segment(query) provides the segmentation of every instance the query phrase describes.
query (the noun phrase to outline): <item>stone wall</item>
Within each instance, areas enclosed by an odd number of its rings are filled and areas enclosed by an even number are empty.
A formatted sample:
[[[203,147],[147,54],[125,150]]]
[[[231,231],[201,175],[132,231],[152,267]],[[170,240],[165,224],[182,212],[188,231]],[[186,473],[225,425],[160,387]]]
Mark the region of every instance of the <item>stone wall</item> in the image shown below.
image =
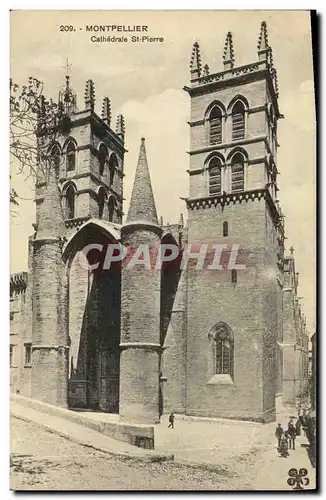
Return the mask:
[[[189,211],[189,229],[188,236],[189,244],[208,243],[240,244],[243,250],[243,257],[246,269],[237,271],[237,284],[231,283],[231,269],[198,271],[191,265],[188,270],[187,337],[187,414],[259,420],[271,420],[275,411],[275,339],[276,303],[271,301],[277,287],[275,274],[268,267],[269,256],[266,250],[267,245],[266,236],[267,214],[265,201],[262,199],[216,207]],[[222,380],[211,380],[213,375],[212,345],[208,337],[209,330],[219,322],[225,322],[234,333],[234,380],[226,386]],[[229,223],[229,236],[223,238],[223,221]]]

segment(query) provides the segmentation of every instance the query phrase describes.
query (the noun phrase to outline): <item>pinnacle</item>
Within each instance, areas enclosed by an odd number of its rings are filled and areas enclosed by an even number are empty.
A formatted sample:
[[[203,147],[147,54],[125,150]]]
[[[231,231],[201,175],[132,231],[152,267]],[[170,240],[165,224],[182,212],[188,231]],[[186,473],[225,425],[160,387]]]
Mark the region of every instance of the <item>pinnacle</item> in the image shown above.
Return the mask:
[[[269,48],[268,39],[267,29],[267,25],[265,21],[264,20],[261,24],[260,35],[259,35],[257,47],[258,51],[262,51],[267,49]]]
[[[200,52],[199,43],[196,41],[193,45],[190,62],[190,69],[191,73],[195,75],[196,77],[200,77],[201,76],[201,72],[202,66]]]
[[[111,119],[111,103],[109,98],[108,97],[104,97],[102,107],[102,118],[110,127]]]
[[[122,114],[119,114],[117,117],[116,132],[118,135],[123,136],[125,135],[125,123],[124,118]]]
[[[226,69],[230,69],[233,68],[235,59],[234,54],[234,49],[233,44],[232,33],[228,32],[226,37],[224,49],[223,58],[224,65]]]
[[[203,70],[203,76],[208,76],[209,74],[209,66],[206,64],[205,63]]]
[[[94,82],[90,79],[86,81],[84,97],[85,105],[86,110],[87,109],[91,109],[93,112],[95,105],[95,89]]]
[[[141,142],[138,161],[131,198],[129,209],[126,222],[146,222],[158,225],[157,215],[154,198],[148,165],[145,144],[145,138],[141,137]]]

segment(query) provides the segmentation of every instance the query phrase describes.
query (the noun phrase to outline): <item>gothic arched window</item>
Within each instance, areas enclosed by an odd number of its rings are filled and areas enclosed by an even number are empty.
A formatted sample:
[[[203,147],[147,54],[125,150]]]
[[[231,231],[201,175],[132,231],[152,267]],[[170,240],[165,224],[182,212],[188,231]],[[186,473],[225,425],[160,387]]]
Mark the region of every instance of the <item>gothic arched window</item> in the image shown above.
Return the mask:
[[[236,192],[243,191],[244,189],[244,158],[242,154],[238,153],[233,156],[231,163],[232,179],[231,186],[232,192]]]
[[[69,185],[66,190],[65,197],[66,202],[65,206],[66,210],[65,209],[67,219],[71,219],[75,218],[75,189],[73,185]]]
[[[234,352],[234,342],[232,332],[230,328],[225,323],[219,323],[214,326],[211,332],[212,338],[214,342],[215,360],[215,374],[229,374],[233,379]]]
[[[218,106],[214,106],[210,113],[209,118],[209,136],[210,144],[218,144],[222,143],[222,114],[221,110]]]
[[[105,146],[101,145],[99,149],[99,155],[98,153],[99,163],[99,172],[100,176],[103,176],[105,165],[106,160],[107,156],[107,148],[106,150]]]
[[[76,149],[75,144],[71,141],[70,141],[67,146],[66,154],[67,158],[67,171],[71,171],[75,169],[76,163]]]
[[[102,219],[103,217],[104,209],[106,198],[106,193],[104,188],[102,186],[99,190],[98,195],[98,200],[99,214],[99,218]]]
[[[245,137],[245,109],[244,105],[241,101],[237,101],[233,107],[232,110],[232,139],[234,140],[241,139]]]
[[[115,199],[112,195],[111,197],[110,195],[108,203],[109,221],[112,222],[113,220],[115,205]]]
[[[212,196],[221,194],[221,161],[218,157],[214,157],[210,160],[209,165],[209,195]]]

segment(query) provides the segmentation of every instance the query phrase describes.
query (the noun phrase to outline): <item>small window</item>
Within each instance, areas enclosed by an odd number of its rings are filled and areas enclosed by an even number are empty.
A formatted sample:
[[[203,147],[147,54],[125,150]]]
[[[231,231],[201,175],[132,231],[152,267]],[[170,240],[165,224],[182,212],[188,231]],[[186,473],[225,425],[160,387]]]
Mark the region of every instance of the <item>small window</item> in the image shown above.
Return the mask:
[[[220,109],[218,106],[214,106],[210,114],[209,119],[209,128],[210,126],[209,132],[210,144],[218,144],[222,143],[222,114]]]
[[[69,185],[66,191],[66,218],[69,219],[73,219],[75,216],[75,190],[73,186]]]
[[[232,284],[237,284],[237,270],[232,269],[231,272],[231,280]]]
[[[225,221],[223,223],[223,237],[227,237],[228,235],[228,223],[229,222]]]
[[[209,164],[209,195],[212,196],[221,194],[221,163],[220,159],[215,157],[216,158],[212,158]]]
[[[105,147],[104,146],[100,146],[99,151],[99,172],[100,176],[103,176],[104,172],[105,165],[107,156],[107,151]]]
[[[235,140],[241,139],[245,137],[245,109],[243,104],[241,101],[237,101],[232,110],[232,139]]]
[[[12,345],[10,345],[10,366],[13,366],[14,354],[14,346]]]
[[[29,344],[25,344],[25,365],[31,365],[32,346],[32,344],[31,343],[27,343]]]
[[[67,148],[67,171],[71,171],[75,169],[76,161],[76,150],[75,145],[73,142],[69,142]]]

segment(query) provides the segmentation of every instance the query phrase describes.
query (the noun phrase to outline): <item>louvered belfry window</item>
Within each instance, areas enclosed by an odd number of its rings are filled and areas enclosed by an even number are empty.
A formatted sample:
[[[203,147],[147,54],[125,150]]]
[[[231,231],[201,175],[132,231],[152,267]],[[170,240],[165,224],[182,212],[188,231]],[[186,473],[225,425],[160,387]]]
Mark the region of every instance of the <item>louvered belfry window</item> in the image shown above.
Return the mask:
[[[243,139],[245,136],[245,112],[244,105],[239,100],[234,106],[232,110],[232,139],[234,140]]]
[[[244,160],[242,155],[240,154],[236,154],[232,159],[231,165],[232,171],[232,192],[236,192],[243,191],[244,189]]]
[[[222,114],[220,109],[218,106],[214,106],[210,114],[209,123],[209,136],[210,144],[218,144],[222,143]]]
[[[209,164],[209,195],[212,196],[221,194],[221,162],[219,158],[215,157],[213,158],[212,158]]]

